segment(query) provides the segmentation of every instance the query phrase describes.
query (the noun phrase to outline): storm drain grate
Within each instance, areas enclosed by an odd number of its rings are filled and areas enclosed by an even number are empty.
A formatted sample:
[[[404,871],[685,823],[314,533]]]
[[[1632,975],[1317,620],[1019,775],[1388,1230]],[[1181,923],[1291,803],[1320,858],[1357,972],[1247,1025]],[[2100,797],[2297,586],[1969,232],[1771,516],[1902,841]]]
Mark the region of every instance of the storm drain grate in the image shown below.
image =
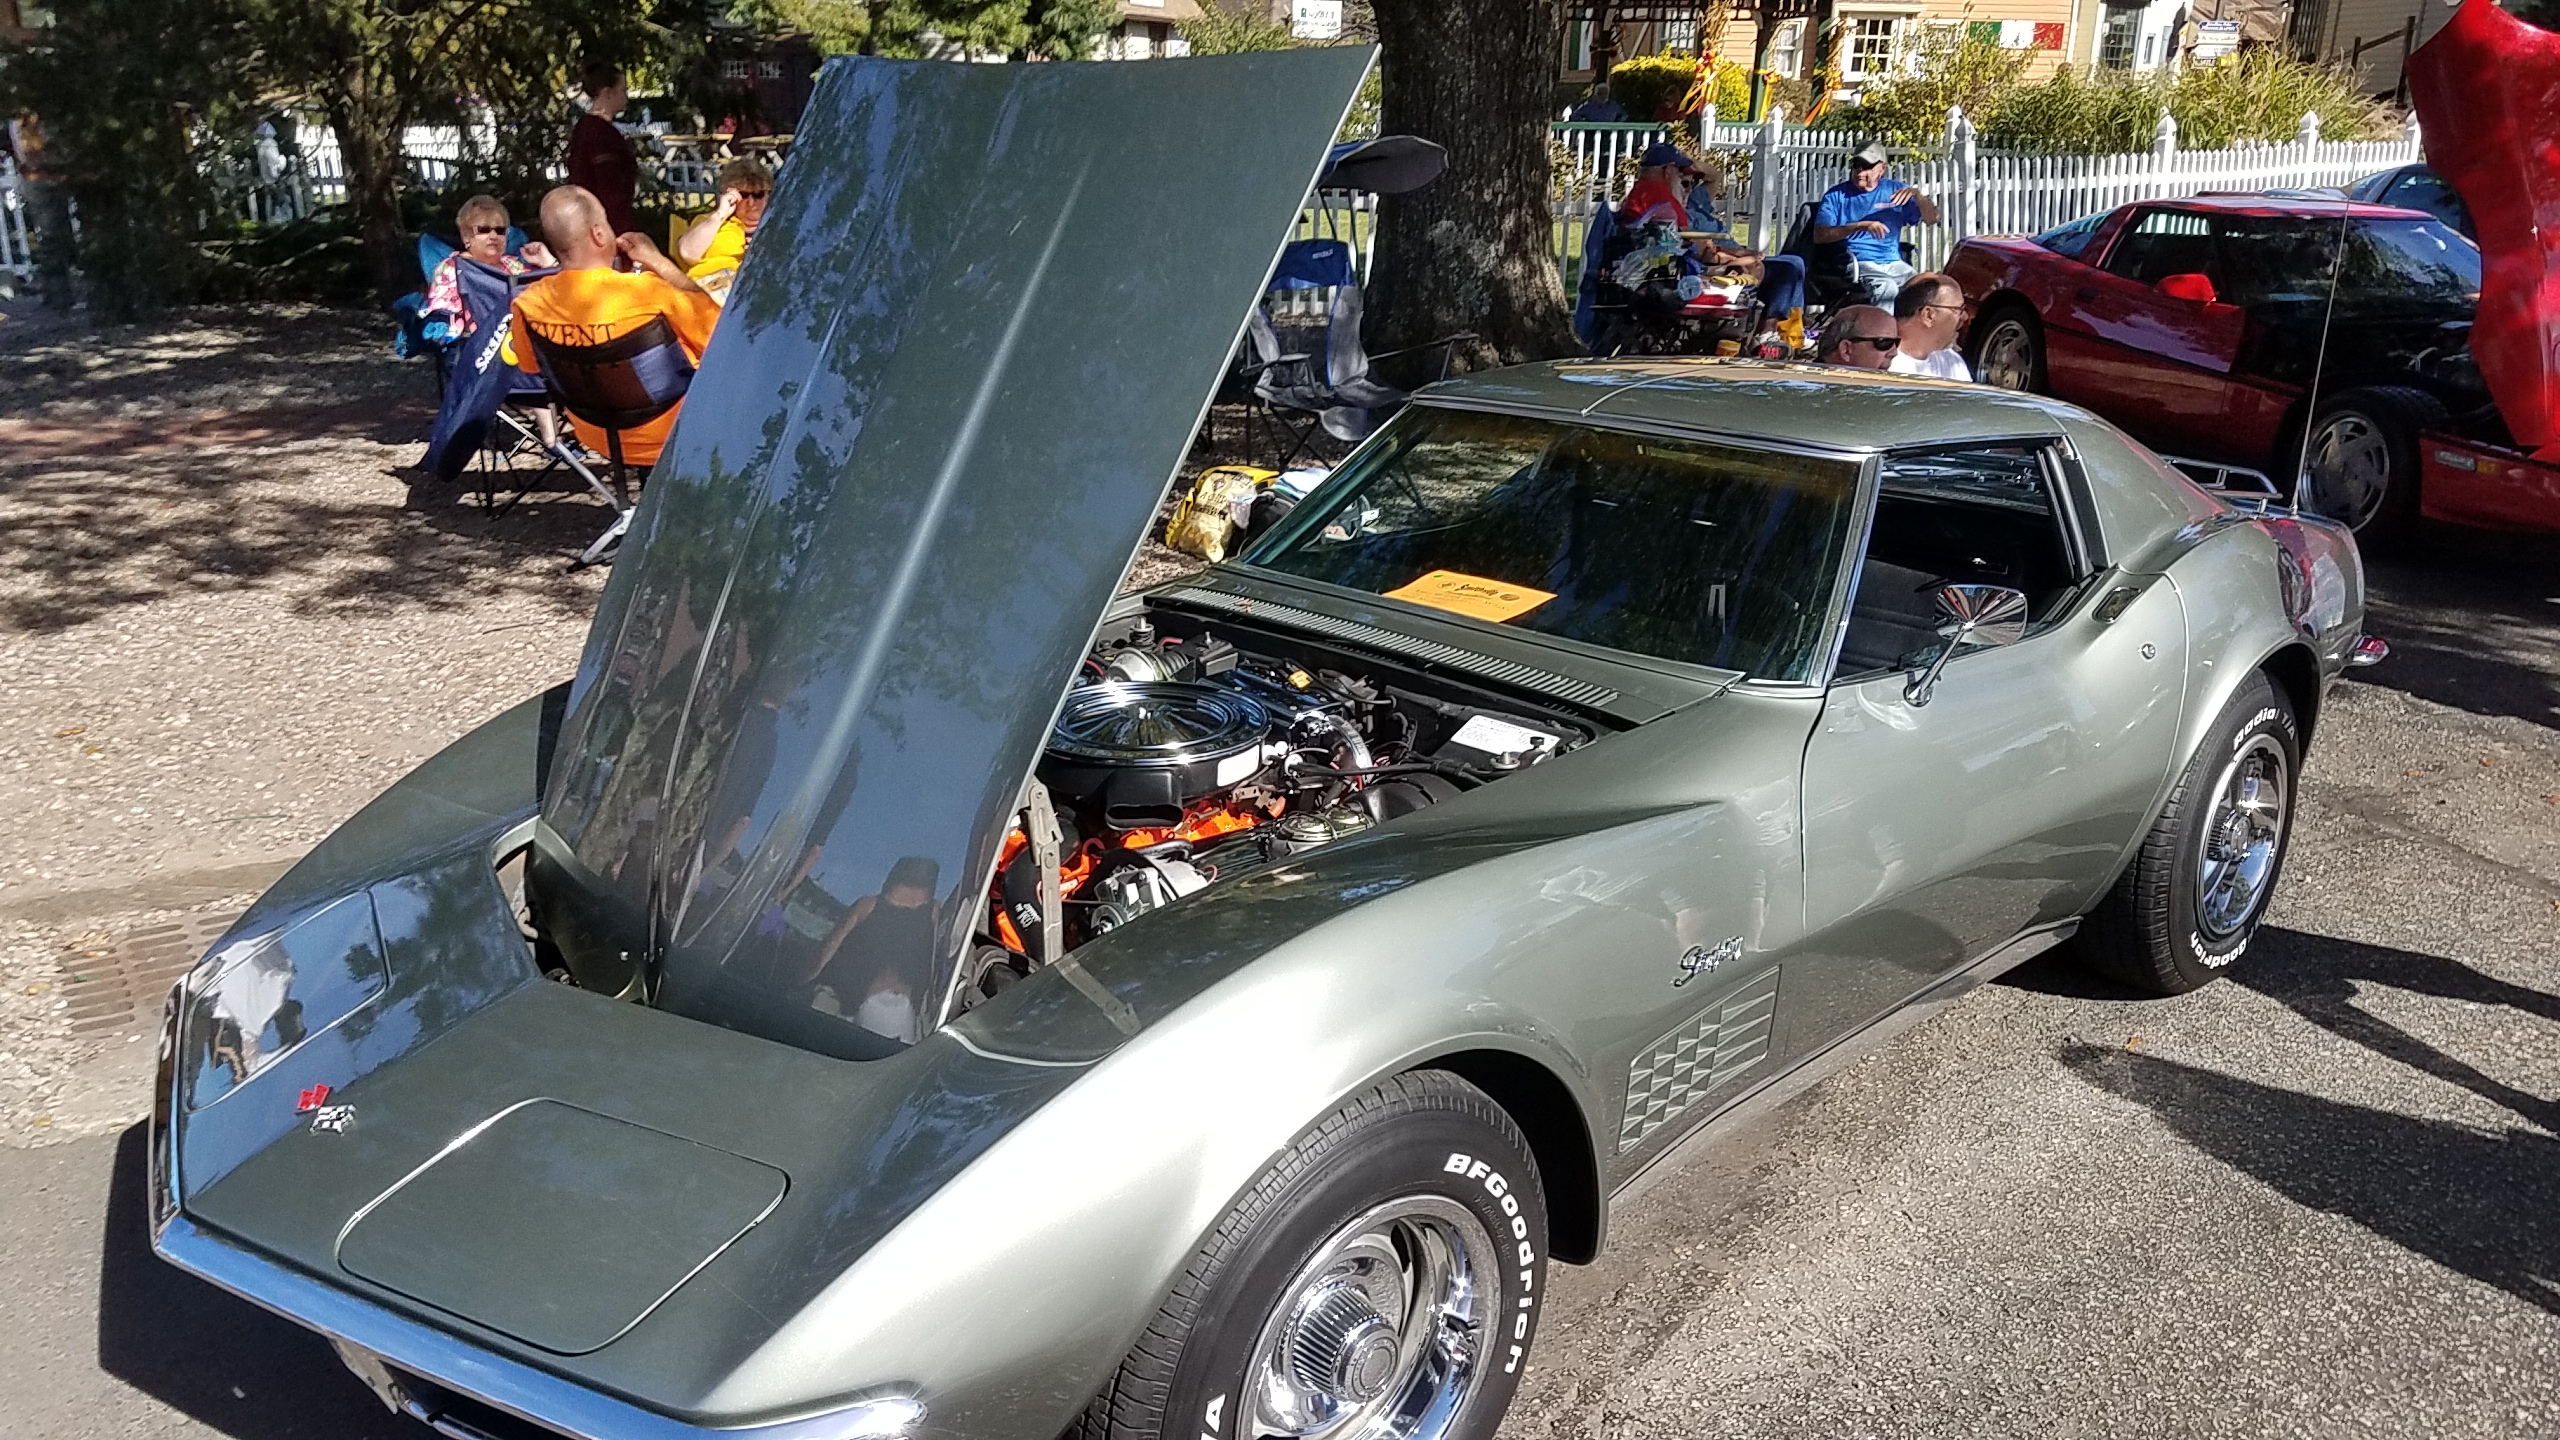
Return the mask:
[[[218,912],[189,915],[140,927],[115,938],[77,945],[64,953],[60,963],[71,1028],[75,1035],[88,1036],[158,1027],[167,992],[234,922],[236,913]]]

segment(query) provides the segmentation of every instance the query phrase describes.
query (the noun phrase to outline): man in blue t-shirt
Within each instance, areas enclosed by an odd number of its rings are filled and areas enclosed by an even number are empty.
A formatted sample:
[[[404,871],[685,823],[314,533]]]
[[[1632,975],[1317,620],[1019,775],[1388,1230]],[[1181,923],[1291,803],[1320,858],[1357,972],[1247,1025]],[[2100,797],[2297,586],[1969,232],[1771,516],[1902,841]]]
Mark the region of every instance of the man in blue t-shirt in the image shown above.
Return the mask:
[[[1937,223],[1940,212],[1935,202],[1910,186],[1885,187],[1889,155],[1882,143],[1870,141],[1853,154],[1851,177],[1828,190],[1819,202],[1808,238],[1815,244],[1847,243],[1854,278],[1875,305],[1891,307],[1903,284],[1915,271],[1900,255],[1900,232],[1913,223]]]

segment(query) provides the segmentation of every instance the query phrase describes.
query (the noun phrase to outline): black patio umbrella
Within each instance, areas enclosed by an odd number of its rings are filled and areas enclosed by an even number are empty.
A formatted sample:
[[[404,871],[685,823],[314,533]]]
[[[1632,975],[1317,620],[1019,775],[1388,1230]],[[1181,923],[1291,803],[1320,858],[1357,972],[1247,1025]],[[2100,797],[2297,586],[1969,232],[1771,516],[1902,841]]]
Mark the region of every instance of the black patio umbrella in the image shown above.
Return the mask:
[[[1388,135],[1369,140],[1333,145],[1327,164],[1317,182],[1318,188],[1360,190],[1381,194],[1400,194],[1415,190],[1437,178],[1447,166],[1447,152],[1441,145],[1412,135]]]

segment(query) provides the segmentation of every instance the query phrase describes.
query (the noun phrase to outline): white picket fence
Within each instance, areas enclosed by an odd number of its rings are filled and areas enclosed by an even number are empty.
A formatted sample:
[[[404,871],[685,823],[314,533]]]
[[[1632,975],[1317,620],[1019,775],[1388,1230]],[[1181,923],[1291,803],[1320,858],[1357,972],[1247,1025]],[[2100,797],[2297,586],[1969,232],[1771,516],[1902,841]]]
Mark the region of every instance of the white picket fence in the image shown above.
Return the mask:
[[[2030,234],[2131,202],[2224,191],[2333,187],[2420,158],[2419,132],[2413,119],[2396,140],[2369,142],[2321,141],[2317,115],[2305,114],[2293,141],[2213,150],[2179,149],[2175,124],[2164,111],[2149,151],[2103,155],[2050,155],[1996,151],[1979,148],[1971,121],[1952,109],[1942,144],[1896,148],[1889,183],[1912,185],[1939,201],[1941,220],[1906,232],[1924,268],[1938,265],[1962,239],[1975,234]],[[1694,127],[1559,124],[1555,134],[1573,159],[1570,177],[1557,201],[1561,262],[1569,278],[1578,266],[1581,241],[1595,207],[1623,196],[1643,148],[1665,138],[1713,157],[1738,178],[1719,202],[1719,210],[1750,243],[1766,248],[1781,242],[1800,210],[1846,176],[1851,151],[1863,140],[1850,130],[1789,127],[1776,106],[1763,125],[1721,124],[1710,108]]]
[[[1892,176],[1938,199],[1942,220],[1907,232],[1924,266],[1936,265],[1968,235],[2032,233],[2129,202],[2218,190],[2329,187],[2420,158],[2414,120],[2398,139],[2378,142],[2322,142],[2316,116],[2305,115],[2294,141],[2214,150],[2179,149],[2175,126],[2164,113],[2149,151],[2110,155],[2042,155],[1983,150],[1961,111],[1951,111],[1943,143],[1897,149]],[[1557,257],[1569,280],[1577,269],[1592,211],[1623,196],[1643,148],[1668,138],[1715,157],[1735,179],[1718,205],[1739,236],[1764,247],[1779,243],[1799,210],[1846,174],[1854,131],[1789,126],[1776,108],[1761,125],[1721,123],[1711,108],[1693,125],[1558,124],[1553,133],[1570,158],[1555,199]],[[291,220],[346,199],[344,169],[334,135],[324,125],[301,123],[290,136],[261,135],[251,158],[222,179],[227,210],[259,225]],[[708,208],[720,156],[672,136],[641,146],[646,189],[664,193],[681,208]],[[1326,190],[1311,197],[1296,234],[1349,240],[1364,284],[1375,242],[1375,196]],[[494,151],[494,134],[465,135],[457,126],[415,126],[404,134],[403,147],[421,183],[441,189],[476,156]],[[0,275],[28,278],[30,222],[14,169],[0,155]],[[1300,292],[1287,303],[1292,310],[1321,306],[1324,292]]]

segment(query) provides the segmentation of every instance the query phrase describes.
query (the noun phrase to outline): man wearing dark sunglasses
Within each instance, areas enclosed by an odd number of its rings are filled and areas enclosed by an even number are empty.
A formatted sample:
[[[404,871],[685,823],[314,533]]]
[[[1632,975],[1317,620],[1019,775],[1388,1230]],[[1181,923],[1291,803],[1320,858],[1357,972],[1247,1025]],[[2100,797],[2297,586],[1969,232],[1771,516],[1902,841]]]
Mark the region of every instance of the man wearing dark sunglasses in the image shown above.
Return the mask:
[[[1873,305],[1850,305],[1836,312],[1822,330],[1818,353],[1824,363],[1877,371],[1887,370],[1900,344],[1899,328],[1892,313]]]

